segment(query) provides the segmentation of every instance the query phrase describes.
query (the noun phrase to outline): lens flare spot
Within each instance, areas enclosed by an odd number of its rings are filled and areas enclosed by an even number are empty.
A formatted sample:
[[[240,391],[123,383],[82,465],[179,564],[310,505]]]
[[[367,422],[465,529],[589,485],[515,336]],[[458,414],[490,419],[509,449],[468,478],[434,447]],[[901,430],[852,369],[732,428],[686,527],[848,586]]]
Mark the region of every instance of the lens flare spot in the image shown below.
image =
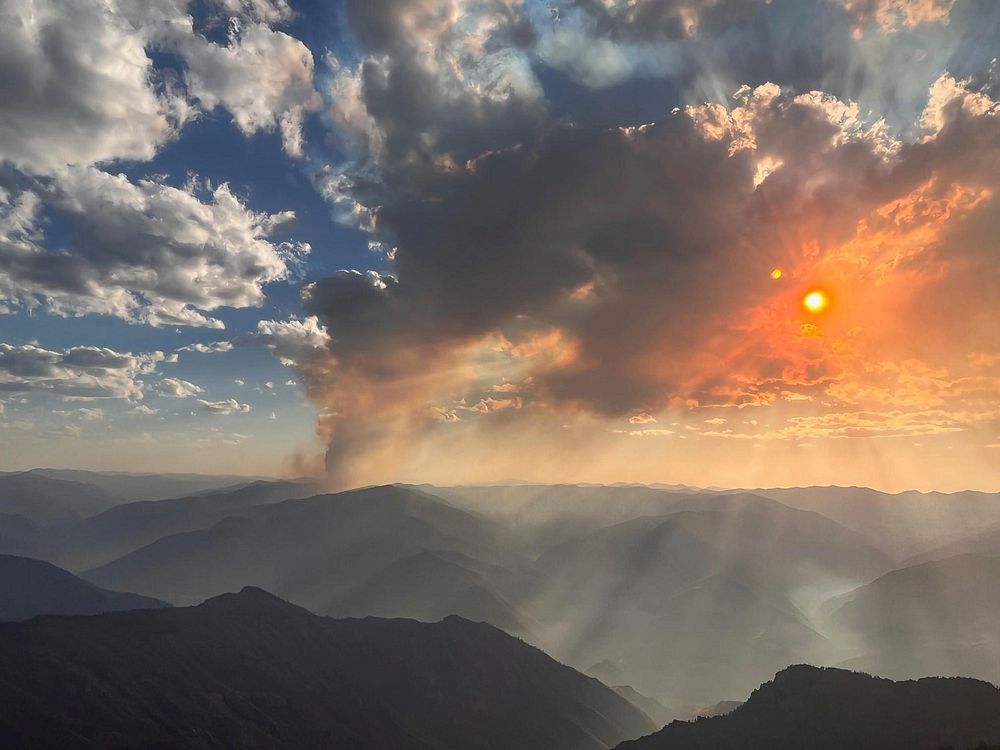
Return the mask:
[[[805,295],[802,301],[803,308],[812,313],[818,313],[822,311],[828,306],[829,302],[827,295],[819,290],[813,290]]]
[[[783,274],[783,270],[779,268],[775,268],[771,271],[770,275],[772,279],[777,280],[781,278]]]

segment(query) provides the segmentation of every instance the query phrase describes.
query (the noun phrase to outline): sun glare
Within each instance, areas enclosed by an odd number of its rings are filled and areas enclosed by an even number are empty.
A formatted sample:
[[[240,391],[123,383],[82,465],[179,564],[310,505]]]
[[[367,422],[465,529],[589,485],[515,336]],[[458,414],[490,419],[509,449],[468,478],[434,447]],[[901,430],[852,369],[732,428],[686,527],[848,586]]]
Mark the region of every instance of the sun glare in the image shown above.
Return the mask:
[[[781,278],[784,272],[779,268],[775,268],[771,271],[770,275],[772,279],[777,280]]]
[[[806,310],[813,313],[818,313],[825,309],[828,305],[828,297],[821,291],[815,290],[810,292],[803,298],[802,303]]]

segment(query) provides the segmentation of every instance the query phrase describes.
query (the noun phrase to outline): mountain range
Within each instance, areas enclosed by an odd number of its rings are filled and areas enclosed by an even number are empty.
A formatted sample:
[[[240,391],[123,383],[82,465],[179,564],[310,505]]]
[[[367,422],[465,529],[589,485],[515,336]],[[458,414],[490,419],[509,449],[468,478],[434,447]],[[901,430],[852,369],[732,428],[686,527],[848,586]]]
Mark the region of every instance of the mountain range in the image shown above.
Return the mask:
[[[240,481],[220,489],[208,481],[190,495],[144,500],[136,475],[114,476],[80,491],[86,473],[0,475],[0,486],[50,488],[33,496],[0,494],[0,520],[0,552],[50,561],[102,589],[129,592],[182,606],[250,586],[259,586],[318,614],[341,618],[373,616],[435,622],[453,614],[494,625],[609,685],[621,686],[664,707],[661,716],[694,716],[713,704],[744,701],[752,689],[789,664],[804,662],[870,671],[897,679],[931,675],[963,675],[995,680],[1000,647],[992,625],[1000,611],[993,592],[1000,589],[989,527],[952,539],[1000,505],[1000,497],[981,493],[888,495],[860,488],[728,491],[671,487],[521,484],[490,487],[381,486],[324,495],[311,481]],[[968,507],[946,526],[942,546],[929,530],[943,510],[926,510],[926,506]],[[183,475],[151,485],[151,491],[197,480]],[[884,519],[911,518],[896,527]],[[845,507],[835,506],[841,490]]]

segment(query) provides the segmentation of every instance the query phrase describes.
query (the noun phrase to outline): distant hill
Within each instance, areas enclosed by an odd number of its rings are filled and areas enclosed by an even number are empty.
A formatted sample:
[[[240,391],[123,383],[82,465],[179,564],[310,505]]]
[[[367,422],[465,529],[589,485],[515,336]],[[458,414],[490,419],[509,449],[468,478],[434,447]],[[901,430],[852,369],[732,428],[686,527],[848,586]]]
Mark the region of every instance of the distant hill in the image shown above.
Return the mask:
[[[967,554],[974,554],[984,556],[1000,556],[1000,522],[968,536],[939,547],[935,547],[923,553],[905,561],[905,565],[910,566],[921,563]],[[1000,506],[1000,497],[997,502]]]
[[[252,508],[206,529],[167,536],[82,576],[102,586],[135,590],[183,605],[250,584],[272,589],[285,598],[324,613],[337,610],[339,598],[359,596],[355,587],[396,562],[426,551],[456,553],[496,566],[522,560],[518,539],[496,524],[452,507],[434,497],[408,487],[384,486],[293,500]],[[456,596],[468,588],[466,575],[453,569]],[[443,580],[433,581],[441,598]],[[470,616],[480,616],[479,601]]]
[[[456,506],[516,529],[520,536],[539,551],[608,526],[643,516],[664,515],[679,501],[692,498],[692,492],[670,490],[639,486],[503,484],[494,486],[470,486],[442,487],[421,484],[417,488],[435,495]]]
[[[488,622],[510,633],[524,633],[530,629],[490,579],[508,574],[502,569],[491,566],[484,571],[484,564],[460,554],[427,550],[395,561],[319,608],[324,613],[339,617],[368,615],[386,617],[403,617],[432,622],[458,612],[467,619]]]
[[[124,502],[173,498],[226,488],[232,488],[257,481],[269,481],[270,477],[229,475],[208,475],[184,473],[170,473],[166,474],[150,473],[100,472],[82,470],[39,468],[28,473],[62,480],[79,482],[99,488],[108,493],[122,498]]]
[[[728,714],[689,722],[673,722],[650,736],[621,744],[617,750],[822,750],[931,750],[944,747],[972,748],[981,742],[1000,743],[1000,689],[987,683],[965,678],[926,678],[915,681],[895,682],[845,670],[796,665],[783,670],[753,693],[746,703]]]
[[[22,621],[44,614],[63,615],[88,615],[121,610],[164,608],[169,605],[161,601],[133,594],[102,589],[44,561],[0,554],[0,621]]]
[[[905,560],[931,549],[963,539],[987,527],[1000,524],[1000,494],[969,491],[950,493],[907,491],[894,495],[863,487],[803,487],[797,488],[752,490],[756,494],[772,498],[792,507],[818,512],[863,535],[872,543],[898,560]]]
[[[831,624],[856,639],[858,656],[843,665],[899,679],[926,674],[971,676],[996,681],[1000,678],[1000,626],[1000,557],[961,555],[892,571],[865,585],[830,601],[826,606]]]
[[[228,516],[240,514],[251,508],[292,498],[308,497],[319,490],[317,483],[304,481],[259,481],[177,498],[147,501],[137,501],[119,505],[44,537],[36,554],[73,570],[87,569],[104,564],[168,535],[208,528]]]
[[[392,748],[396,750],[601,750],[655,728],[646,716],[614,691],[492,627],[452,617],[434,624],[372,618],[339,620],[318,617],[255,588],[209,600],[199,607],[69,618],[45,618],[28,623],[0,625],[0,747],[221,748]]]
[[[35,471],[0,474],[0,514],[18,515],[37,527],[67,525],[86,517],[94,515],[122,502],[124,498],[117,494],[82,482],[51,478]]]

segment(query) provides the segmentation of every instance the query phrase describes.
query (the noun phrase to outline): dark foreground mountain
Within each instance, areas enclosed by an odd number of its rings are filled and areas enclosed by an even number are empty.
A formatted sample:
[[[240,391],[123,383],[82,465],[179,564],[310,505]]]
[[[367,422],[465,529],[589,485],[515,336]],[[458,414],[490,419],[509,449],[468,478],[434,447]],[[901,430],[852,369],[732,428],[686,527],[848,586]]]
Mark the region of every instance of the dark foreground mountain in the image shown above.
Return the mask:
[[[622,744],[618,750],[846,750],[936,750],[943,747],[972,748],[982,743],[1000,743],[1000,689],[987,683],[965,678],[928,678],[900,683],[850,671],[799,665],[783,670],[753,693],[747,702],[728,714],[689,722],[673,722],[655,734]]]
[[[547,750],[605,748],[654,729],[650,719],[617,693],[489,625],[452,617],[435,624],[371,618],[337,620],[319,617],[255,588],[222,596],[193,608],[117,613],[92,617],[42,618],[26,623],[0,625],[0,748],[362,748],[486,750],[508,748]]]
[[[124,610],[162,608],[168,606],[165,602],[134,594],[105,590],[79,578],[68,572],[46,562],[29,558],[6,555],[0,555],[0,621],[20,621],[44,614],[87,615]]]

